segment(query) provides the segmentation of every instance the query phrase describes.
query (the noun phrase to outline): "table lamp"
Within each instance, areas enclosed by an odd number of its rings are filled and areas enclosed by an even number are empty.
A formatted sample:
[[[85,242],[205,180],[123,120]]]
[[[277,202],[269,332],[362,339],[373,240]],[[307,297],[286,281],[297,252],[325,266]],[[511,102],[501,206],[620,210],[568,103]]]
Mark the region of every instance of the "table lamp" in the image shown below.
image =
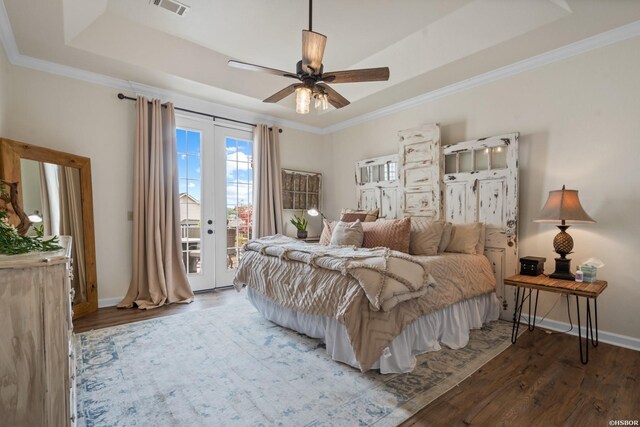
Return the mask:
[[[315,208],[312,208],[307,211],[307,212],[310,216],[315,217],[319,215],[324,219],[326,219],[325,215],[322,212]]]
[[[573,239],[566,231],[572,223],[596,223],[583,209],[579,200],[577,190],[566,190],[564,184],[561,190],[550,191],[548,199],[538,216],[533,222],[548,223],[560,223],[557,226],[561,231],[556,235],[553,241],[554,250],[561,256],[555,259],[555,271],[549,277],[567,280],[574,280],[575,278],[571,271],[570,266],[571,260],[565,256],[571,253],[574,246]]]

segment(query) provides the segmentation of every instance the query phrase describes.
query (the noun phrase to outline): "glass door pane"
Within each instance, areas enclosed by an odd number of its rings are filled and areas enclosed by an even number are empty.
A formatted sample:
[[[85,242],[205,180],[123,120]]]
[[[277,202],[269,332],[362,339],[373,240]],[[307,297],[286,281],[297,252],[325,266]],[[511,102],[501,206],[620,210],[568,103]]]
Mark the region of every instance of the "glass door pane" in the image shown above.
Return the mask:
[[[245,242],[251,237],[253,222],[253,194],[254,172],[253,164],[254,146],[252,132],[221,126],[215,126],[215,143],[217,152],[221,153],[220,160],[216,158],[218,168],[216,172],[215,191],[217,204],[216,209],[216,216],[221,219],[216,222],[216,248],[218,249],[215,262],[216,266],[216,286],[226,286],[232,284],[234,274],[242,255],[241,249]],[[293,193],[293,204],[297,194]]]
[[[178,173],[179,207],[180,211],[180,235],[182,258],[190,285],[194,291],[215,288],[215,274],[213,256],[215,249],[213,231],[214,214],[209,182],[213,180],[213,127],[210,122],[182,116],[176,116],[177,129],[176,134]]]

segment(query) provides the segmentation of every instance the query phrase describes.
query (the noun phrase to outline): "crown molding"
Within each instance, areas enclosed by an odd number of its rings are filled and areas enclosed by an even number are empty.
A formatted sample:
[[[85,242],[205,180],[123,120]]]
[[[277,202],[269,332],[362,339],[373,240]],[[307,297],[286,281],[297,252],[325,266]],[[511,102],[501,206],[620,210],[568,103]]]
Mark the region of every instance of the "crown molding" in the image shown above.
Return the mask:
[[[417,96],[324,128],[307,125],[296,121],[281,119],[200,99],[177,92],[146,85],[27,56],[19,52],[3,0],[0,0],[0,40],[4,46],[9,62],[14,65],[113,88],[147,96],[159,96],[191,106],[198,105],[206,111],[223,112],[243,120],[262,121],[283,127],[291,128],[315,134],[325,135],[402,111],[441,98],[490,83],[600,48],[626,40],[640,35],[640,21],[636,21],[564,46],[467,79]]]
[[[550,64],[603,47],[623,41],[640,35],[640,20],[587,38],[544,53],[514,63],[426,93],[336,124],[322,129],[325,135],[363,123],[381,118],[428,102],[512,76]]]

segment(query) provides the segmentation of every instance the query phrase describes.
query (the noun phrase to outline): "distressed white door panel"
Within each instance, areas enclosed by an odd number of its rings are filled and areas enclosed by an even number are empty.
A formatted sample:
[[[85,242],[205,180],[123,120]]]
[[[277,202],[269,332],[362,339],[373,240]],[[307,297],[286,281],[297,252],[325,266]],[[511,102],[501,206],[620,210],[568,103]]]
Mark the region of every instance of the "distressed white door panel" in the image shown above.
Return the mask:
[[[506,228],[504,209],[504,204],[507,197],[505,193],[505,179],[495,180],[479,181],[478,195],[479,211],[478,221],[488,225]]]
[[[399,140],[401,189],[404,193],[401,199],[402,211],[405,215],[414,215],[427,216],[434,219],[441,218],[442,212],[441,193],[442,189],[441,180],[444,164],[441,150],[440,131],[438,124],[432,124],[417,128],[405,130],[398,132]]]
[[[384,156],[358,161],[355,165],[355,173],[357,188],[357,192],[358,208],[363,210],[380,209],[379,217],[396,218],[400,211],[400,195],[398,171],[399,156],[395,154],[393,155]]]
[[[439,205],[434,202],[435,197],[434,193],[439,191],[438,187],[429,186],[425,186],[418,189],[405,189],[403,195],[403,204],[405,213],[410,213],[413,217],[414,215],[423,216],[428,216],[433,218],[437,218],[439,209]]]
[[[379,207],[378,203],[377,190],[376,188],[362,188],[360,192],[360,198],[358,206],[358,209],[363,210],[369,210],[374,209]]]
[[[473,221],[467,221],[467,197],[468,199],[467,183],[463,182],[446,182],[445,201],[445,214],[446,221],[456,224],[462,224]]]
[[[504,297],[505,260],[505,250],[502,248],[485,248],[484,254],[489,260],[492,266],[494,275],[496,279],[496,291],[504,310],[509,306],[508,301]]]
[[[505,309],[512,306],[511,300],[512,292],[504,287],[503,278],[517,273],[518,265],[517,232],[518,208],[518,133],[464,142],[446,146],[443,150],[443,156],[456,156],[455,172],[449,171],[444,176],[445,193],[444,208],[446,220],[455,223],[484,222],[487,226],[485,245],[485,253],[494,266],[497,284],[497,294],[505,308],[502,317],[508,320],[511,314]],[[459,159],[464,156],[466,160],[471,156],[471,171],[459,172],[462,167]],[[499,154],[493,168],[493,149]],[[481,160],[476,156],[484,156]]]
[[[439,178],[438,174],[434,174],[433,168],[423,167],[418,168],[407,168],[403,169],[404,181],[405,186],[408,187],[419,185],[427,184],[431,185],[435,185],[439,182]]]
[[[380,188],[381,195],[380,197],[381,201],[380,208],[380,216],[386,218],[398,218],[399,212],[400,200],[400,196],[401,190],[397,187],[390,187],[386,188]]]
[[[409,143],[404,145],[403,150],[404,160],[405,164],[434,162],[438,157],[437,148],[440,148],[434,146],[434,141],[422,138],[419,136],[412,136]]]

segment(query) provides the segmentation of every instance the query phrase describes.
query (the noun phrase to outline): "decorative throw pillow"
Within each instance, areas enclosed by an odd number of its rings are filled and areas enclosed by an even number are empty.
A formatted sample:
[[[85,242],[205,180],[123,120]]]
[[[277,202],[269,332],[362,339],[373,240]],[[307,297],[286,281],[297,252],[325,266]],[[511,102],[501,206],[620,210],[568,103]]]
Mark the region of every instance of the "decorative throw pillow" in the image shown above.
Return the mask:
[[[486,236],[486,224],[482,223],[479,224],[481,224],[481,228],[478,242],[475,248],[475,253],[481,255],[485,254],[484,253],[485,242]]]
[[[425,218],[413,217],[411,219],[410,246],[410,254],[415,255],[437,255],[440,242],[445,224],[443,221],[431,221]]]
[[[409,244],[411,229],[411,217],[401,219],[381,221],[377,222],[364,222],[362,225],[364,232],[364,239],[362,247],[366,248],[385,247],[394,250],[409,253]]]
[[[476,245],[477,245],[480,237],[481,227],[481,223],[474,223],[470,224],[454,224],[451,235],[451,240],[446,249],[447,252],[451,252],[471,254],[476,254]]]
[[[349,246],[362,247],[364,234],[362,225],[360,221],[356,220],[355,222],[338,222],[333,229],[330,244],[338,246]]]
[[[324,245],[329,245],[331,240],[334,224],[335,226],[336,222],[331,222],[324,219],[323,220],[323,229],[319,240],[319,244]]]
[[[369,210],[369,211],[351,209],[347,208],[343,208],[341,212],[341,214],[350,213],[366,214],[366,219],[362,222],[370,222],[374,221],[378,218],[379,214],[379,210],[378,208]]]
[[[448,222],[444,224],[443,230],[440,242],[438,248],[438,252],[439,254],[445,252],[446,249],[450,242],[453,225],[453,224]]]
[[[343,213],[341,216],[340,221],[345,222],[354,222],[357,220],[361,221],[359,222],[364,222],[368,216],[367,213]]]

